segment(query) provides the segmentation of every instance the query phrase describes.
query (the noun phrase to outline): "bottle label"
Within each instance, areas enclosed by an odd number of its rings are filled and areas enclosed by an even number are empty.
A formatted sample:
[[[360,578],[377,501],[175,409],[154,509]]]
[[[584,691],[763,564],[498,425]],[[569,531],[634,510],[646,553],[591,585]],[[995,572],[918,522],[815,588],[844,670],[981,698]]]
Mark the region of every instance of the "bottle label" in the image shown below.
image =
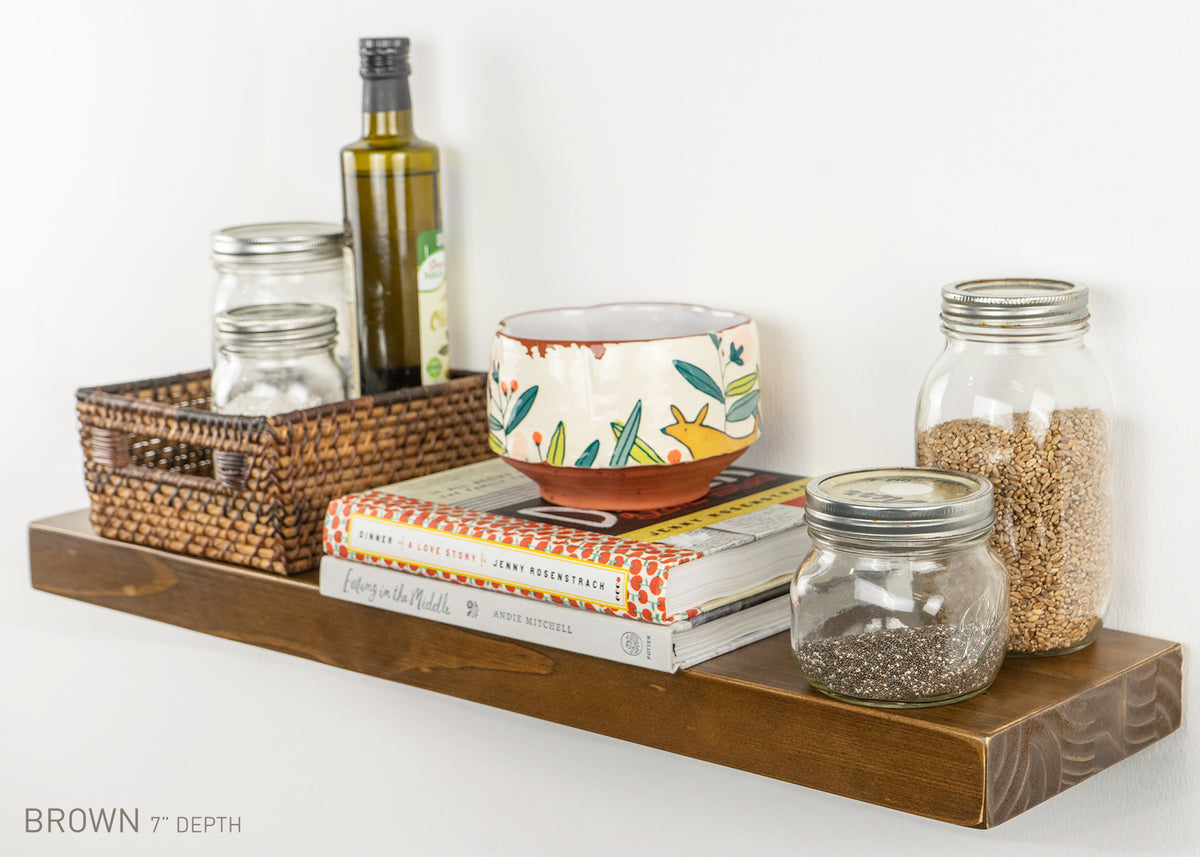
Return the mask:
[[[438,383],[448,380],[449,366],[448,305],[445,275],[445,256],[442,233],[439,229],[420,233],[417,237],[417,243],[420,345],[422,385]]]

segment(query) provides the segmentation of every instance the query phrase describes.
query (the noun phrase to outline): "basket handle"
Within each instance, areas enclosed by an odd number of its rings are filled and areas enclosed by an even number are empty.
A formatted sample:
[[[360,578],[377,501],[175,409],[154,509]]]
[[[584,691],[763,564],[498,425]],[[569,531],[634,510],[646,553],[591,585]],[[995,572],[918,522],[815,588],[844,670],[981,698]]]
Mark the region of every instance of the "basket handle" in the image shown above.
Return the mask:
[[[210,491],[221,488],[236,492],[247,491],[250,469],[250,458],[244,452],[213,449],[209,450],[213,463],[213,477],[195,476],[174,471],[132,464],[132,434],[119,428],[105,428],[93,426],[91,430],[91,457],[94,463],[148,480],[181,486],[191,486]]]
[[[97,463],[115,469],[122,469],[130,466],[131,460],[131,436],[126,432],[109,428],[92,427],[91,434],[91,458]]]

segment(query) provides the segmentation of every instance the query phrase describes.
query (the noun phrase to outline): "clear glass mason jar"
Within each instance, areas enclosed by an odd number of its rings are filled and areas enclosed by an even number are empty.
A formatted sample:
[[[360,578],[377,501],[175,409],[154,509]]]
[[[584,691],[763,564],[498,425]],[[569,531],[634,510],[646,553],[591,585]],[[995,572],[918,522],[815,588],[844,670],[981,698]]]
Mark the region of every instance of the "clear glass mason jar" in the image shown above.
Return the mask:
[[[220,230],[212,234],[212,261],[218,277],[214,291],[213,315],[238,307],[274,303],[315,303],[335,307],[339,334],[335,352],[347,378],[348,396],[357,396],[359,387],[357,336],[357,317],[352,258],[342,225],[317,222],[280,222],[243,225]],[[223,359],[214,348],[214,367]]]
[[[1102,626],[1109,603],[1112,558],[1111,395],[1106,376],[1084,342],[1089,316],[1087,287],[1054,280],[985,280],[954,284],[943,289],[941,316],[946,348],[931,368],[920,391],[916,417],[917,464],[963,471],[987,477],[995,486],[996,522],[991,544],[1010,570],[1010,654],[1035,656],[1071,652],[1092,643]]]
[[[957,702],[977,694],[991,686],[1006,652],[1008,589],[1006,569],[987,544],[993,521],[993,492],[989,481],[969,474],[917,468],[897,468],[836,473],[811,481],[807,488],[806,519],[813,546],[791,582],[792,646],[801,671],[813,686],[836,699],[878,707],[919,707]]]
[[[346,374],[333,353],[337,335],[336,312],[332,307],[318,304],[274,303],[234,308],[216,316],[217,346],[222,358],[214,367],[212,379],[212,410],[219,413],[268,416],[340,401],[347,398]]]

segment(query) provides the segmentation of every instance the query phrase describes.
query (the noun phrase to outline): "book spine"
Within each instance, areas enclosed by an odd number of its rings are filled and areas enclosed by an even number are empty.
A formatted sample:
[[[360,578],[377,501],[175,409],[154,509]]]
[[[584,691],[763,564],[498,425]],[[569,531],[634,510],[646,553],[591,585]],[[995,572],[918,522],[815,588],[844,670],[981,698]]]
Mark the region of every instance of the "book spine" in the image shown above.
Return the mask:
[[[420,577],[359,562],[325,555],[320,564],[319,584],[321,595],[495,635],[666,672],[675,672],[672,628],[488,590],[482,590],[439,579]]]
[[[662,590],[670,564],[699,556],[696,552],[668,551],[653,545],[629,544],[619,558],[615,551],[598,554],[604,562],[578,558],[556,550],[562,543],[553,541],[544,529],[529,537],[518,530],[501,531],[492,520],[472,523],[455,519],[448,510],[439,509],[402,520],[408,511],[394,498],[386,508],[346,498],[332,502],[324,527],[324,552],[329,555],[436,578],[577,607],[585,607],[646,622],[668,622]]]

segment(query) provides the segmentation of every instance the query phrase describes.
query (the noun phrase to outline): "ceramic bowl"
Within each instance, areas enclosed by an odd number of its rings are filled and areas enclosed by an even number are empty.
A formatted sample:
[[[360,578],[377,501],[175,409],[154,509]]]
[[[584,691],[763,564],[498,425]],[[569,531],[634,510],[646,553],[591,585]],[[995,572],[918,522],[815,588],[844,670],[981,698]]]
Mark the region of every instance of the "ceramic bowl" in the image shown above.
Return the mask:
[[[538,483],[543,499],[559,505],[592,509],[628,510],[666,507],[705,496],[711,480],[758,438],[760,397],[758,336],[755,322],[745,314],[679,303],[620,303],[578,308],[556,308],[514,315],[502,321],[493,343],[487,386],[490,448]]]

